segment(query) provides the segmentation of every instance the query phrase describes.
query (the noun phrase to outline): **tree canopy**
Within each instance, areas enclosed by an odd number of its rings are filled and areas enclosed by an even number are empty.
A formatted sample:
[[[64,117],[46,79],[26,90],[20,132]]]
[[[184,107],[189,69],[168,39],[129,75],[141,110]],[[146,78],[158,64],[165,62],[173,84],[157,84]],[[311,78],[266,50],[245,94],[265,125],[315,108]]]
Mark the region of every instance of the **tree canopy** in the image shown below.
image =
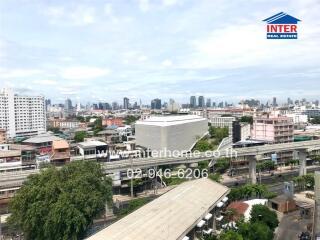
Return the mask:
[[[273,231],[266,225],[260,222],[255,222],[257,223],[245,223],[239,224],[239,229],[238,233],[246,240],[272,240],[273,238]]]
[[[240,122],[247,123],[251,124],[252,126],[253,122],[253,117],[251,116],[243,116],[240,118]]]
[[[87,132],[83,131],[79,131],[75,133],[74,141],[75,140],[77,142],[83,142],[85,137],[87,137]]]
[[[223,139],[224,138],[228,137],[229,135],[229,129],[226,127],[221,128],[219,127],[214,127],[210,126],[209,129],[209,133],[211,137],[216,139],[216,143],[220,143]]]
[[[251,216],[250,221],[252,223],[260,222],[266,225],[273,231],[278,226],[279,222],[277,216],[277,215],[274,211],[270,210],[267,206],[261,205],[254,205],[252,208],[251,212]]]
[[[222,234],[221,235],[219,239],[220,240],[243,240],[242,234],[241,236],[239,233],[238,233],[232,230],[230,230]]]
[[[8,222],[11,228],[24,233],[25,239],[39,240],[44,239],[50,240],[61,239],[65,240],[82,238],[95,217],[104,212],[106,203],[112,204],[112,184],[111,179],[106,177],[99,164],[92,162],[81,161],[68,164],[59,169],[52,167],[42,171],[38,174],[31,175],[14,197],[10,203],[11,215],[8,220]]]

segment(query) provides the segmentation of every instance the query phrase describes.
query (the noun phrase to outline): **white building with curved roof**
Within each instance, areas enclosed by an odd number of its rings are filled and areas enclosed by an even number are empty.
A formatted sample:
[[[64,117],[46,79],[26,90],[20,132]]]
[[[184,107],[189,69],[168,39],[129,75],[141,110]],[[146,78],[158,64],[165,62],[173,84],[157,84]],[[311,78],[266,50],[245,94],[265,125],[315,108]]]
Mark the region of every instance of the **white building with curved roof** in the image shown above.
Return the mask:
[[[143,147],[158,151],[163,150],[167,150],[171,151],[175,150],[182,151],[186,151],[191,150],[199,138],[205,135],[208,131],[208,123],[207,119],[198,116],[192,115],[182,115],[178,116],[167,116],[151,117],[142,121],[137,121],[135,125],[136,140],[136,144]]]

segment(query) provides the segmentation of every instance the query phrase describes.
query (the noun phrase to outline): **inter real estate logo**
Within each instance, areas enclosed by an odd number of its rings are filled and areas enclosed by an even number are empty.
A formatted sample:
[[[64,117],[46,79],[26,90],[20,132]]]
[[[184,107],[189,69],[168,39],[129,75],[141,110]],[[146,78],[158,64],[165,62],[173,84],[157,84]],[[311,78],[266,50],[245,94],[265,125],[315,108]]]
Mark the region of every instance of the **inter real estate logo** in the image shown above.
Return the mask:
[[[298,34],[297,29],[298,25],[297,25],[300,20],[289,15],[283,12],[281,12],[268,18],[263,20],[263,21],[267,22],[267,39],[296,39],[298,38]]]

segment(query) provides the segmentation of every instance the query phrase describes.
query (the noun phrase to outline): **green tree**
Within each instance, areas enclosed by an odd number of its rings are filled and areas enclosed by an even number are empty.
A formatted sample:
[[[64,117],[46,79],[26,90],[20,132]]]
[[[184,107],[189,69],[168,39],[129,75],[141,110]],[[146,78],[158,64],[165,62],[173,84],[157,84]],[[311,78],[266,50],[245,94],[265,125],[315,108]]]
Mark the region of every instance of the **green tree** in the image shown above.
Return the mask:
[[[238,233],[232,230],[230,230],[226,231],[227,232],[221,234],[219,240],[243,240],[244,238]]]
[[[66,165],[59,169],[51,167],[36,174],[29,176],[27,180],[11,201],[10,204],[11,215],[8,220],[8,222],[11,228],[23,232],[25,240],[38,240],[42,239],[53,240],[58,239],[67,240],[71,239],[74,240],[83,238],[86,231],[93,221],[93,219],[103,213],[107,202],[110,206],[112,202],[112,181],[103,172],[100,165],[96,163],[87,161],[77,161]]]
[[[207,151],[212,150],[212,145],[207,141],[209,140],[203,139],[202,139],[198,141],[195,146],[194,149],[195,150],[202,152],[203,152]]]
[[[218,159],[214,165],[215,170],[220,173],[221,173],[221,174],[226,172],[226,171],[230,166],[230,160],[226,158],[222,158]]]
[[[202,161],[198,163],[198,169],[200,170],[207,169],[209,164],[209,161]]]
[[[77,116],[76,119],[81,122],[85,122],[87,120],[82,116]]]
[[[258,223],[240,223],[238,227],[238,233],[246,240],[272,240],[273,238],[273,231],[266,225],[260,222],[256,222]]]
[[[222,176],[218,173],[213,173],[215,174],[212,173],[208,175],[208,178],[216,182],[220,182],[222,178]]]
[[[59,127],[48,127],[48,129],[46,130],[53,132],[55,134],[62,134],[63,133],[60,129]]]
[[[210,126],[209,129],[209,133],[211,138],[215,138],[216,139],[216,143],[220,143],[221,142],[223,138],[225,138],[229,136],[229,129],[226,127],[222,128],[218,127],[214,127]]]
[[[318,116],[314,117],[313,117],[310,122],[313,124],[320,124],[320,117]]]
[[[125,117],[124,120],[124,121],[126,125],[130,125],[136,122],[140,117],[138,117],[131,115],[129,115]]]
[[[252,224],[258,222],[260,222],[268,226],[272,231],[272,233],[277,226],[278,226],[279,222],[277,216],[277,215],[274,211],[270,210],[267,206],[261,205],[254,205],[252,208],[251,212],[251,216],[250,221]]]
[[[137,198],[139,199],[134,199],[129,201],[128,205],[123,208],[122,208],[115,214],[119,217],[123,217],[127,215],[136,210],[142,206],[148,203],[149,201],[149,199],[147,198]]]
[[[309,189],[313,189],[315,184],[314,178],[314,174],[307,174],[307,175],[295,177],[293,179],[294,183],[298,185],[298,187],[300,190]]]
[[[248,123],[252,125],[253,123],[253,117],[251,116],[243,116],[240,118],[240,122]]]
[[[87,132],[85,131],[79,131],[75,133],[74,141],[75,140],[77,142],[83,142],[85,137],[87,137]]]

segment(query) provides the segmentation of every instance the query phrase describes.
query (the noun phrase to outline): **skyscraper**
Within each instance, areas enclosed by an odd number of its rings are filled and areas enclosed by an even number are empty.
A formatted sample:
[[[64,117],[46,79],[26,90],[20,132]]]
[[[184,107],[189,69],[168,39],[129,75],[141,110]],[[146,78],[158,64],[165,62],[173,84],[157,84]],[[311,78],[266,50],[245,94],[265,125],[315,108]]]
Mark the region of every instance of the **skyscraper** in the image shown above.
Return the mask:
[[[278,105],[277,106],[277,101],[276,97],[273,97],[273,104],[272,102],[273,107],[277,107]]]
[[[196,97],[195,96],[191,96],[190,99],[190,106],[191,108],[195,108],[197,105],[196,101]]]
[[[199,96],[198,99],[198,107],[203,108],[205,105],[205,101],[203,96]]]
[[[158,99],[153,99],[151,102],[151,109],[161,109],[161,99],[156,98]]]
[[[117,102],[112,102],[112,110],[118,110],[119,108],[119,106]]]
[[[66,118],[70,116],[71,114],[72,116],[72,101],[70,99],[66,99],[65,101],[64,110],[64,117]]]
[[[207,98],[206,103],[206,107],[210,108],[211,106],[211,99],[209,98]]]
[[[123,99],[123,109],[129,109],[129,98],[125,97]]]

